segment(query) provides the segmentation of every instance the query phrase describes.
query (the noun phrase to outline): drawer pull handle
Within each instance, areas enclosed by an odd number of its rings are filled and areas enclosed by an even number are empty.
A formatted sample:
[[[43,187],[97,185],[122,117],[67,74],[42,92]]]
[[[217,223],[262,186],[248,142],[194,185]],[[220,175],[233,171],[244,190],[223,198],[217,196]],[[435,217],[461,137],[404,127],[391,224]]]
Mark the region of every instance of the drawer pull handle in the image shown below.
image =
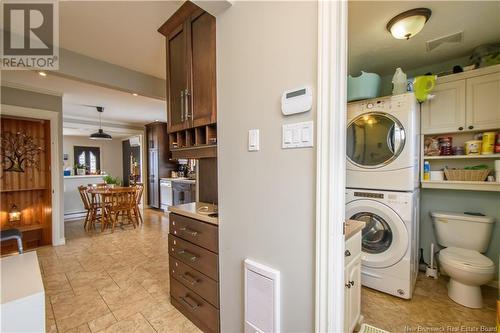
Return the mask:
[[[192,262],[195,262],[198,258],[197,256],[185,250],[180,250],[176,252],[178,253],[177,254],[182,257]]]
[[[188,283],[193,286],[200,281],[198,280],[190,275],[191,274],[185,273],[184,274],[180,274],[178,275],[180,278]]]
[[[183,232],[184,232],[194,237],[196,237],[198,234],[198,232],[185,227],[180,228],[180,231]]]
[[[345,250],[345,256],[347,257],[351,256],[351,254],[349,250]]]
[[[180,300],[189,307],[193,311],[197,309],[200,305],[193,300],[192,303],[188,301],[188,299],[192,299],[187,295],[184,297],[180,297]]]

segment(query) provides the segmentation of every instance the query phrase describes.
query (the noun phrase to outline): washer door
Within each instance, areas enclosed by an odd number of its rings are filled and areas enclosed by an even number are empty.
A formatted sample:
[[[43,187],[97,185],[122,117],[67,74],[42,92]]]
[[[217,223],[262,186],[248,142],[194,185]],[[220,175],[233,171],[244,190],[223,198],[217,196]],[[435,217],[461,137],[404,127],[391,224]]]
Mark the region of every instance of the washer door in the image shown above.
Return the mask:
[[[346,209],[346,216],[350,219],[359,220],[365,222],[366,226],[362,231],[362,249],[363,253],[362,257],[363,265],[369,267],[380,268],[392,266],[401,260],[405,254],[409,245],[409,241],[408,232],[403,220],[389,207],[379,202],[371,200],[356,200],[347,204]]]
[[[390,163],[399,156],[403,149],[405,144],[405,132],[403,126],[397,119],[390,115],[383,113],[373,112],[361,115],[350,122],[347,129],[347,157],[350,162],[359,167],[372,169],[384,167]]]

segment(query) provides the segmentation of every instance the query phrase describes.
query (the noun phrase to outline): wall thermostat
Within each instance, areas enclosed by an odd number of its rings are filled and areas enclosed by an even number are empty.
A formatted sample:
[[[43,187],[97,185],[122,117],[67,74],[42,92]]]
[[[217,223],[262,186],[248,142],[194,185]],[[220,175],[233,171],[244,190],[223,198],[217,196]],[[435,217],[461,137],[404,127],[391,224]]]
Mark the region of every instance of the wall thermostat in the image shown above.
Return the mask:
[[[282,94],[281,105],[282,113],[285,115],[289,115],[306,112],[311,110],[312,106],[312,92],[310,87],[305,87],[297,89],[286,91]]]

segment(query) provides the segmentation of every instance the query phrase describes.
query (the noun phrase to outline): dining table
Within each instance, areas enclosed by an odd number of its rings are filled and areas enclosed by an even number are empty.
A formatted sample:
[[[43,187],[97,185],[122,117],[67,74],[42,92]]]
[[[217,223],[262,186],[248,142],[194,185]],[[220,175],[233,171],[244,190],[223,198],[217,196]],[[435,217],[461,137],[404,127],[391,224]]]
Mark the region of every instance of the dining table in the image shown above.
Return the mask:
[[[111,195],[112,191],[127,190],[131,187],[115,186],[104,186],[88,185],[88,191],[92,196],[92,201],[100,203],[101,213],[101,231],[104,231],[105,227],[105,211],[106,197]],[[96,196],[100,196],[100,200],[94,201]]]

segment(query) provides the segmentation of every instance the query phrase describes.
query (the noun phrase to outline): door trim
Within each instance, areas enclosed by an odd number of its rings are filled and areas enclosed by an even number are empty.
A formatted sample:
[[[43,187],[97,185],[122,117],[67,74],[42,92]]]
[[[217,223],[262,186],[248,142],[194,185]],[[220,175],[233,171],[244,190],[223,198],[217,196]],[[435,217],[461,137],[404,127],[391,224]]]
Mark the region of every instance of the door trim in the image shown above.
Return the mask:
[[[317,115],[317,157],[316,180],[316,268],[315,301],[315,332],[342,332],[344,328],[344,253],[345,243],[343,231],[343,223],[345,219],[346,128],[347,110],[347,27],[348,1],[318,1],[318,80]]]

